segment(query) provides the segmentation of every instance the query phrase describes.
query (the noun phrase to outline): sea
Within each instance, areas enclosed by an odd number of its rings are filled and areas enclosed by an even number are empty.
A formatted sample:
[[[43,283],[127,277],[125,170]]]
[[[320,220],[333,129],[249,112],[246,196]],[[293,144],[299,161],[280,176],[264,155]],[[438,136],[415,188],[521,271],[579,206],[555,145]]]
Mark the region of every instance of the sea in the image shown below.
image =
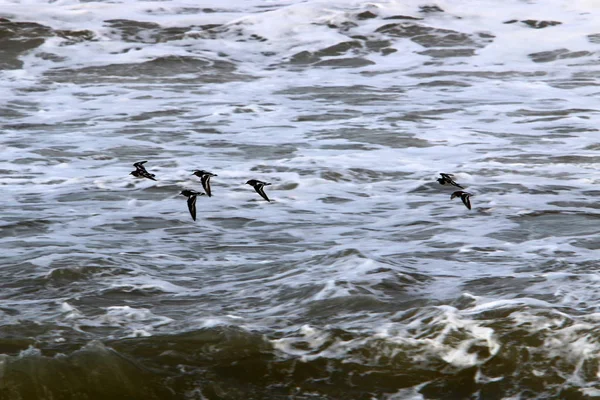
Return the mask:
[[[593,0],[285,0],[0,0],[0,400],[255,400],[599,399],[600,393],[600,2]],[[194,170],[211,171],[212,196],[197,194],[195,221],[182,190],[205,191]],[[155,180],[131,176],[140,160]],[[253,178],[265,182],[266,201],[247,182]],[[452,183],[439,184],[440,173],[453,174]]]

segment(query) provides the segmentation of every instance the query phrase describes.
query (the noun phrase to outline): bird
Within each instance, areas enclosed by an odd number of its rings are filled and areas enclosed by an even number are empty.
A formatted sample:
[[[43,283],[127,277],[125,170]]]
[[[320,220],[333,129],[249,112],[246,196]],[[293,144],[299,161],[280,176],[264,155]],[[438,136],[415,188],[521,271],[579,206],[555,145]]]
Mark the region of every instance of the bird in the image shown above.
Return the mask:
[[[155,176],[155,174],[152,174],[148,172],[145,168],[143,164],[147,162],[147,159],[146,161],[142,161],[134,163],[133,166],[137,169],[134,171],[130,172],[130,175],[132,175],[137,178],[147,178],[156,181]]]
[[[137,178],[147,178],[155,181],[157,180],[153,177],[156,175],[152,174],[151,174],[144,170],[135,170],[137,171],[133,171],[129,174]]]
[[[207,171],[201,170],[195,170],[192,174],[201,178],[201,182],[204,190],[207,196],[211,197],[210,177],[217,176],[217,175]]]
[[[456,197],[460,197],[465,206],[470,210],[471,210],[471,206],[470,197],[474,195],[473,194],[463,191],[455,191],[451,196],[451,200],[455,198]]]
[[[453,180],[454,175],[452,174],[440,173],[441,177],[436,180],[442,185],[446,185],[444,184],[448,183],[459,188],[464,189],[464,187],[457,183]]]
[[[267,196],[264,191],[264,186],[267,186],[272,184],[253,179],[246,181],[246,184],[253,186],[256,192],[263,198],[269,202],[271,201]]]
[[[197,196],[200,196],[205,194],[203,193],[192,190],[186,190],[188,189],[181,191],[180,195],[181,194],[187,197],[189,197],[188,198],[187,202],[189,211],[194,221],[196,220],[196,202]]]

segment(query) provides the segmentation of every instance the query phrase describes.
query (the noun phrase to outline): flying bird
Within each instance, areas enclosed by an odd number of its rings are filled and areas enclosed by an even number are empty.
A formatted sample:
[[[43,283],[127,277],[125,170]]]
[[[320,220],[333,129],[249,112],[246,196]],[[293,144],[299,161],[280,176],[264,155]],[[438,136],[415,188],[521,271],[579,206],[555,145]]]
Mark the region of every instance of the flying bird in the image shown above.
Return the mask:
[[[152,174],[151,174],[144,170],[135,170],[137,171],[133,171],[129,174],[137,178],[147,178],[155,181],[157,180],[153,177],[156,175]]]
[[[264,191],[264,186],[272,185],[270,184],[272,183],[268,183],[253,179],[247,181],[246,184],[253,186],[256,192],[263,198],[269,202],[270,202],[270,200],[267,196]]]
[[[201,170],[194,170],[193,175],[200,177],[203,188],[205,192],[208,197],[211,197],[211,195],[210,178],[217,175],[207,171]]]
[[[196,220],[196,202],[197,196],[205,195],[202,193],[192,190],[184,190],[179,193],[185,196],[189,198],[188,199],[187,202],[189,211],[194,221]]]
[[[472,194],[467,192],[461,191],[455,191],[451,196],[451,200],[455,198],[456,197],[460,197],[465,206],[470,210],[471,210],[471,206],[470,197],[474,195]]]
[[[156,182],[155,175],[148,172],[145,168],[143,164],[147,162],[147,159],[146,161],[142,161],[134,163],[133,166],[137,169],[129,174],[132,175],[137,178],[145,178],[150,179]]]
[[[464,189],[464,187],[460,185],[453,180],[454,175],[452,174],[440,173],[441,177],[436,180],[442,185],[444,185],[447,183],[454,186]]]

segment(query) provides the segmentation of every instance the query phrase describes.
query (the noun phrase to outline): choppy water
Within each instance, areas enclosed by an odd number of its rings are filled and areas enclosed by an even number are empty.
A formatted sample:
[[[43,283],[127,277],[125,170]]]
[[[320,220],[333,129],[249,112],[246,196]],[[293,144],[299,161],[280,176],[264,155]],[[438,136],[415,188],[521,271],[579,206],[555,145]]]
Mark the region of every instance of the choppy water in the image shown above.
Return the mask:
[[[593,1],[362,1],[96,2],[4,1],[0,7],[0,184],[3,190],[0,235],[0,399],[507,399],[600,398],[599,209],[600,7]],[[193,169],[211,170],[213,197],[198,197],[198,221],[191,220],[181,189],[202,189]],[[440,172],[452,173],[473,195],[471,211],[435,180]],[[274,202],[266,203],[244,182],[253,178],[273,183],[265,189]],[[138,180],[128,174],[141,159],[159,181]]]

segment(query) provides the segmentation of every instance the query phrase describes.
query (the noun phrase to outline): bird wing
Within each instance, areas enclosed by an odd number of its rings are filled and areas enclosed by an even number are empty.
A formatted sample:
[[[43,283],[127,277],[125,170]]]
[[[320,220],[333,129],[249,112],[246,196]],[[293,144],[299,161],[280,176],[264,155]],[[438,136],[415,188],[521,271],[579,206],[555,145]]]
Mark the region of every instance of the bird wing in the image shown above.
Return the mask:
[[[134,163],[133,165],[136,169],[141,170],[145,170],[145,167],[142,165],[148,161],[146,160],[144,161],[142,161]]]
[[[449,182],[453,185],[459,188],[463,189],[465,188],[453,180],[451,178]]]
[[[471,210],[470,196],[471,195],[466,193],[461,195],[461,199],[466,207],[470,210]]]
[[[192,195],[188,198],[187,202],[189,210],[190,213],[194,221],[196,220],[196,201],[197,197],[196,195]]]
[[[157,180],[153,177],[156,175],[148,173],[146,170],[139,170],[140,173],[145,177],[154,181],[156,181]]]
[[[269,202],[270,202],[270,199],[269,199],[264,191],[264,184],[258,184],[254,186],[254,187],[257,193],[262,197]]]
[[[211,195],[210,180],[211,176],[207,174],[206,174],[201,177],[201,182],[204,190],[208,196],[209,197],[211,197]]]

